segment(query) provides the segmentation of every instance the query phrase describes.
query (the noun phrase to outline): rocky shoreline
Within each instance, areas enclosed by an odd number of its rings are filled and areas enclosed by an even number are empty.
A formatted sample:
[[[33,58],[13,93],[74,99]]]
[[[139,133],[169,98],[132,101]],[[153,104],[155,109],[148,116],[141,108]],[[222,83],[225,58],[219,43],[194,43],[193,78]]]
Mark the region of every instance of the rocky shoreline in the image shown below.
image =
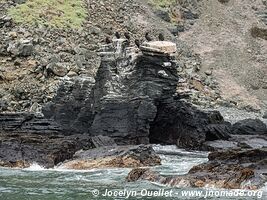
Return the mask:
[[[216,151],[209,154],[209,161],[205,163],[195,166],[185,175],[173,176],[166,177],[162,176],[156,172],[154,172],[150,169],[145,168],[141,168],[133,169],[128,175],[126,179],[130,182],[141,180],[145,180],[154,182],[173,187],[191,187],[195,188],[204,187],[210,187],[230,189],[251,189],[255,190],[263,187],[267,180],[266,173],[266,160],[267,152],[265,147],[261,149],[250,149],[244,150],[238,149],[222,151]]]
[[[58,165],[73,169],[87,169],[109,167],[146,167],[160,164],[160,159],[150,146],[135,146],[142,144],[174,144],[181,148],[189,150],[204,150],[215,151],[209,155],[208,162],[192,168],[187,175],[176,177],[163,177],[148,170],[138,169],[131,172],[127,179],[131,181],[142,179],[154,181],[173,186],[182,183],[188,186],[203,187],[212,183],[219,187],[230,188],[243,188],[245,183],[253,180],[252,185],[246,188],[253,189],[261,187],[266,180],[266,164],[267,126],[259,120],[249,119],[232,124],[226,121],[218,111],[208,111],[202,110],[187,102],[182,95],[177,92],[177,81],[179,81],[175,57],[176,47],[174,43],[167,42],[147,43],[140,49],[130,46],[125,39],[116,39],[113,43],[102,46],[99,52],[101,63],[94,81],[90,79],[74,78],[68,79],[62,82],[54,98],[42,108],[43,117],[28,113],[1,113],[0,118],[0,131],[1,135],[0,152],[0,166],[11,167],[28,167],[31,163],[36,162],[48,168]]]

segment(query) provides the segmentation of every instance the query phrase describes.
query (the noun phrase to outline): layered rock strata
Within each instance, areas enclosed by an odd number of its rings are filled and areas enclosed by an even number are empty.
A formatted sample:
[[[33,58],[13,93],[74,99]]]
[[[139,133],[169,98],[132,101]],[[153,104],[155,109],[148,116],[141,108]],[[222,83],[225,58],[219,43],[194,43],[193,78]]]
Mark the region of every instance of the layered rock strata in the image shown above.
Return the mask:
[[[153,143],[162,144],[176,144],[181,148],[204,150],[217,149],[207,142],[222,140],[232,140],[230,133],[237,129],[225,121],[218,111],[202,111],[183,100],[176,89],[179,78],[177,71],[177,63],[173,55],[175,51],[175,44],[168,42],[147,42],[139,49],[129,46],[129,42],[123,39],[119,39],[102,47],[99,52],[101,63],[95,79],[84,77],[64,79],[59,87],[57,94],[43,109],[43,117],[28,113],[0,114],[0,126],[2,141],[0,159],[4,165],[18,161],[24,161],[28,163],[37,162],[49,167],[71,158],[77,150],[114,145],[132,145]],[[259,132],[265,131],[264,126]],[[22,156],[8,156],[13,154]]]
[[[100,49],[99,54],[101,58],[101,64],[98,70],[93,87],[89,87],[84,84],[82,88],[79,84],[74,84],[70,91],[66,85],[61,86],[57,95],[49,106],[44,107],[44,113],[47,118],[55,120],[62,125],[65,132],[75,132],[86,133],[92,136],[102,135],[112,137],[119,144],[145,144],[149,143],[176,144],[178,139],[178,146],[188,148],[199,148],[205,140],[229,139],[230,124],[225,123],[219,112],[206,112],[198,110],[190,104],[182,101],[176,91],[177,83],[179,79],[176,62],[174,55],[176,48],[176,44],[169,42],[147,42],[138,49],[130,46],[127,40],[121,39],[113,40],[113,43],[105,45]]]

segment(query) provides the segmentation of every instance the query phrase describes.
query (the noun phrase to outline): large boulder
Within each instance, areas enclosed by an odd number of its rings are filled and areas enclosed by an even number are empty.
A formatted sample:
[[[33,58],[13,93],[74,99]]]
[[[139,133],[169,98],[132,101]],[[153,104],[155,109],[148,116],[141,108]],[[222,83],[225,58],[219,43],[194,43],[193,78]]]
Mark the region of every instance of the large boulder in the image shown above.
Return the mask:
[[[3,28],[4,26],[7,27],[11,26],[12,22],[12,18],[6,15],[2,16],[0,18],[0,28]]]
[[[75,152],[81,149],[85,149],[94,148],[94,147],[89,136],[83,135],[75,135],[66,137],[60,134],[47,133],[42,135],[34,133],[27,133],[27,134],[19,132],[8,133],[0,132],[0,139],[1,140],[0,147],[0,166],[9,167],[22,167],[20,168],[29,167],[31,164],[36,163],[47,168],[51,168],[60,163],[66,160],[71,159]]]
[[[53,63],[49,63],[46,67],[47,72],[50,72],[57,76],[63,77],[68,74],[69,70],[67,66],[64,65],[64,63],[55,63],[51,62]]]
[[[242,120],[234,124],[232,128],[232,134],[243,135],[267,135],[267,127],[265,123],[258,119],[244,119],[246,120]]]
[[[10,43],[7,49],[8,52],[12,54],[12,55],[25,57],[30,56],[33,54],[34,50],[33,42],[31,40],[25,39],[20,39],[22,40],[15,41]]]
[[[156,154],[152,147],[152,146],[141,145],[139,146],[108,146],[89,150],[85,151],[81,151],[76,153],[73,160],[67,161],[60,166],[68,169],[72,169],[85,170],[99,168],[116,168],[120,167],[125,168],[152,166],[160,165],[161,161],[160,157]]]
[[[176,53],[177,47],[176,49],[176,44],[172,42],[166,41],[153,41],[149,42],[146,42],[142,44],[141,49],[142,50],[144,54],[149,55],[170,55]]]

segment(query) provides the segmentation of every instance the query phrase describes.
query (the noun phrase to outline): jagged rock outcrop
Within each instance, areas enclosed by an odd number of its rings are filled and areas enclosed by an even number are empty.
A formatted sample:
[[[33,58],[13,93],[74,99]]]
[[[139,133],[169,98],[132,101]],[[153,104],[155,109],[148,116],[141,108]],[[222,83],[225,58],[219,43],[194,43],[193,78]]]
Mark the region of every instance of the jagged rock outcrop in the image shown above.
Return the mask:
[[[231,137],[228,141],[224,140],[206,141],[203,145],[203,149],[210,151],[220,150],[237,149],[250,149],[263,148],[267,148],[267,137],[262,135],[231,135]]]
[[[34,114],[30,113],[0,113],[0,132],[8,132],[15,133],[15,132],[23,134],[32,133],[45,135],[46,134],[54,134],[58,133],[62,130],[58,124],[54,121],[40,117],[36,117]]]
[[[244,119],[246,120],[242,120],[234,124],[232,128],[232,134],[243,135],[266,135],[267,137],[267,127],[265,123],[258,119]]]
[[[226,140],[230,138],[230,130],[231,124],[225,122],[219,112],[207,112],[201,111],[197,109],[190,104],[176,99],[176,100],[172,98],[168,99],[164,99],[163,101],[159,101],[158,107],[158,111],[157,116],[151,125],[150,138],[153,143],[172,144],[177,144],[179,147],[192,149],[197,148],[202,148],[205,141],[212,141],[220,139]]]
[[[61,134],[48,134],[46,133],[41,135],[36,133],[20,133],[22,132],[12,133],[8,132],[8,133],[1,131],[0,136],[0,166],[9,167],[18,167],[22,168],[27,167],[34,163],[37,163],[47,168],[51,168],[60,163],[64,161],[72,158],[75,152],[81,149],[89,149],[95,147],[92,143],[91,138],[87,135],[81,135],[65,136]]]
[[[6,51],[15,56],[21,56],[25,57],[30,56],[33,54],[34,50],[33,42],[30,40],[18,40],[20,41],[10,42],[10,43]]]
[[[43,113],[45,116],[45,118],[51,119],[58,123],[62,128],[64,130],[64,134],[83,133],[87,133],[90,127],[90,123],[93,119],[93,115],[91,109],[91,104],[92,99],[90,97],[92,88],[94,85],[94,79],[87,77],[77,78],[67,79],[63,81],[59,87],[57,94],[54,98],[52,102],[48,103],[43,109]]]
[[[142,51],[133,47],[130,47],[128,41],[123,39],[114,40],[112,44],[105,45],[100,49],[99,54],[101,58],[101,63],[96,76],[94,86],[86,81],[81,87],[79,82],[72,84],[62,84],[59,89],[58,94],[50,104],[43,109],[45,117],[54,120],[62,125],[65,132],[73,132],[87,133],[92,136],[96,136],[100,135],[112,137],[117,144],[146,144],[150,142],[155,143],[172,144],[176,144],[178,139],[178,146],[188,148],[201,148],[202,143],[208,140],[224,139],[228,139],[231,125],[225,122],[219,112],[204,112],[181,100],[179,96],[176,92],[177,83],[179,79],[177,72],[176,60],[173,56],[175,52],[175,44],[170,42],[156,42],[146,43],[141,47]]]
[[[152,166],[161,165],[161,160],[159,156],[157,156],[151,145],[140,145],[138,146],[109,146],[98,148],[92,149],[90,150],[77,152],[74,156],[73,160],[67,161],[60,166],[61,167],[69,169],[79,169],[79,170],[83,169],[106,168],[122,167],[127,168],[139,167]]]
[[[128,175],[127,180],[131,182],[139,180],[146,180],[166,185],[180,187],[198,187],[213,186],[217,188],[238,189],[258,189],[264,186],[267,179],[265,172],[267,168],[266,161],[267,152],[265,147],[260,149],[239,150],[217,151],[209,154],[209,162],[201,164],[194,167],[185,175],[166,177],[160,175],[160,174],[149,169],[135,169],[131,171]]]

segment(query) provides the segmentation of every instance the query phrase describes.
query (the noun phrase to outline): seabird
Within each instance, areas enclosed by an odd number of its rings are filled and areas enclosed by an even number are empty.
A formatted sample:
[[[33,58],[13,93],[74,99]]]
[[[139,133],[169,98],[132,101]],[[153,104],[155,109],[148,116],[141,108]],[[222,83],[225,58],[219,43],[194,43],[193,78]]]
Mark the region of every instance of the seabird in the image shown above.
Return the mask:
[[[112,43],[111,39],[109,38],[111,37],[106,37],[105,42],[106,40],[106,44],[108,44]]]
[[[134,39],[136,40],[134,41],[137,47],[140,48],[140,41],[138,39]]]
[[[165,39],[164,40],[164,36],[161,32],[158,37],[159,41],[164,41]]]
[[[145,35],[145,37],[148,42],[151,41],[152,41],[152,39],[149,35],[148,31]]]
[[[120,39],[120,35],[118,31],[117,33],[116,31],[115,36],[117,39]]]
[[[130,40],[130,34],[127,32],[125,32],[124,35],[127,40]]]

